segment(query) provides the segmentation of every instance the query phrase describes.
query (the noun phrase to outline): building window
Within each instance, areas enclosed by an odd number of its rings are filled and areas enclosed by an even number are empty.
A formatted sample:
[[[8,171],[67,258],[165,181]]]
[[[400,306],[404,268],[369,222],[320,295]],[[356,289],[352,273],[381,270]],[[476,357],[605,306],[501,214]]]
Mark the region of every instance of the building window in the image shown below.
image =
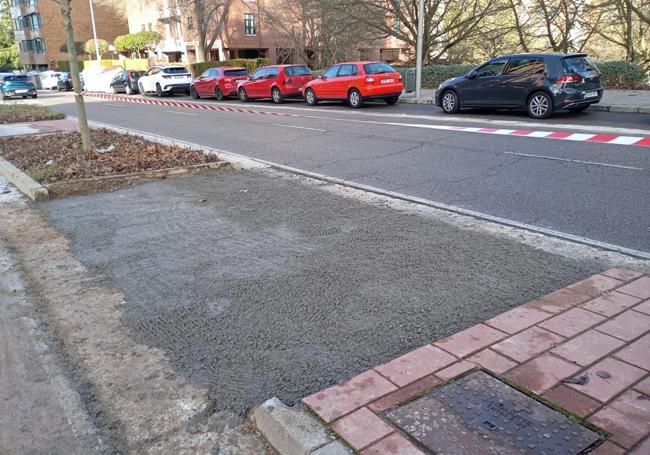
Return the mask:
[[[152,31],[152,23],[148,23],[147,25],[148,31]]]
[[[40,38],[36,38],[34,41],[35,45],[34,47],[37,54],[42,54],[46,52],[45,42],[44,40]]]
[[[380,60],[384,61],[391,62],[399,61],[400,57],[400,49],[398,48],[386,48],[380,50]]]
[[[147,25],[143,24],[141,26],[141,31],[146,31],[146,26]]]
[[[46,52],[45,41],[40,38],[36,38],[32,40],[24,40],[19,43],[19,47],[21,52],[34,52],[38,54],[43,54]]]
[[[187,30],[192,30],[194,29],[193,22],[193,17],[189,16],[188,18],[187,16]]]
[[[245,13],[244,16],[244,27],[245,35],[256,35],[255,21],[254,16],[252,13]]]

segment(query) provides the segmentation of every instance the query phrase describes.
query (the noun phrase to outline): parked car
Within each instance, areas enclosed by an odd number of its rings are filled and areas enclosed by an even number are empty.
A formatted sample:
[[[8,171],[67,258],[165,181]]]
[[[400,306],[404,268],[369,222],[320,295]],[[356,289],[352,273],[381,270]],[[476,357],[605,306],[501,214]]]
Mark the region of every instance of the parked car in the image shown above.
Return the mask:
[[[249,74],[245,67],[220,67],[218,68],[211,68],[206,70],[197,78],[192,82],[190,90],[193,98],[197,99],[201,97],[213,97],[220,101],[225,97],[233,96],[237,96],[237,90],[239,82],[249,79]]]
[[[174,93],[183,93],[190,94],[190,88],[192,80],[191,75],[187,69],[183,66],[153,66],[145,75],[141,76],[138,82],[138,90],[144,95],[148,93],[154,93],[158,96],[162,96]]]
[[[316,105],[319,101],[330,100],[340,100],[347,101],[352,108],[361,108],[366,100],[383,100],[390,105],[395,104],[404,88],[401,76],[389,64],[382,62],[367,62],[347,62],[334,65],[325,71],[321,77],[305,85],[304,94],[306,102],[310,105]]]
[[[41,84],[43,89],[48,90],[57,90],[58,86],[58,82],[61,72],[53,71],[49,70],[41,73]]]
[[[35,85],[28,80],[28,76],[23,74],[14,74],[10,75],[6,75],[2,77],[2,85],[0,86],[0,90],[3,100],[19,97],[20,98],[25,98],[29,97],[33,98],[37,98],[37,91]]]
[[[302,90],[305,84],[314,79],[313,75],[307,66],[303,65],[274,65],[260,68],[247,80],[239,83],[238,90],[238,94],[241,101],[245,102],[252,99],[259,99],[270,98],[276,103],[282,103],[287,98],[300,98],[302,95]]]
[[[71,73],[67,72],[63,72],[62,74],[61,72],[57,83],[57,90],[62,91],[68,91],[73,89],[72,78]]]
[[[146,73],[143,71],[124,70],[116,74],[110,83],[110,88],[113,93],[125,93],[130,95],[139,91],[138,84],[139,79]]]
[[[600,102],[603,92],[599,71],[586,54],[525,54],[504,56],[493,59],[462,76],[443,82],[436,91],[436,104],[442,108],[445,113],[455,114],[465,107],[493,107],[498,108],[525,109],[531,117],[539,119],[548,118],[556,111],[565,109],[576,112],[585,110],[592,104]]]

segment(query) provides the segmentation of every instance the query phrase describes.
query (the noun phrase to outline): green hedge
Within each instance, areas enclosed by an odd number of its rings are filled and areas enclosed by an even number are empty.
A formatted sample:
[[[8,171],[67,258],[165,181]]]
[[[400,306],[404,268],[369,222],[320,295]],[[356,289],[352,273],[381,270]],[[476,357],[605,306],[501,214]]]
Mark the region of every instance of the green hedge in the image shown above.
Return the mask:
[[[63,60],[57,62],[59,70],[59,71],[64,72],[70,72],[70,66],[69,61],[65,60]],[[84,68],[84,61],[78,61],[79,71],[81,72]]]
[[[601,73],[601,79],[605,88],[616,89],[646,89],[650,88],[648,84],[648,75],[639,65],[633,64],[627,61],[614,61],[610,62],[606,62],[596,63]]]
[[[612,89],[649,89],[648,76],[640,66],[626,61],[616,61],[612,62],[604,62],[596,63],[601,72],[602,82],[605,88]],[[450,65],[436,64],[438,65],[428,65],[423,67],[422,80],[423,88],[436,88],[443,82],[448,79],[462,75],[478,65],[464,65],[460,64]],[[395,67],[402,75],[405,79],[406,72],[414,68],[413,67]]]
[[[252,73],[259,68],[263,66],[269,65],[270,62],[268,58],[259,58],[255,59],[235,59],[224,61],[210,61],[192,64],[188,65],[188,68],[193,77],[197,77],[203,73],[207,69],[217,67],[245,67],[249,73]]]

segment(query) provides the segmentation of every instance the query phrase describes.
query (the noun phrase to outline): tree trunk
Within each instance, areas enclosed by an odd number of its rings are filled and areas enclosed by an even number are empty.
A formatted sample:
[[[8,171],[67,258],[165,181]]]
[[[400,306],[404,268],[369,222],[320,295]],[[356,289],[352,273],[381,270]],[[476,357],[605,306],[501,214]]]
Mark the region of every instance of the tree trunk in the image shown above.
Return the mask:
[[[81,135],[83,152],[89,152],[94,150],[91,138],[83,97],[81,93],[82,89],[79,73],[79,69],[74,41],[74,37],[71,14],[70,0],[60,0],[61,9],[66,38],[67,50],[74,91],[76,108],[80,133]],[[82,167],[83,156],[77,156],[79,166]]]

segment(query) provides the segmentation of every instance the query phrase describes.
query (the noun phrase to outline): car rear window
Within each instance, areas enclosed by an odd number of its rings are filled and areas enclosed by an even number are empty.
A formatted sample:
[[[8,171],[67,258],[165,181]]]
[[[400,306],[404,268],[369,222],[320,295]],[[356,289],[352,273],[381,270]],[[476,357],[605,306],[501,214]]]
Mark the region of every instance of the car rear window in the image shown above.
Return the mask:
[[[167,67],[161,69],[163,73],[170,74],[183,74],[188,73],[187,69],[183,67]]]
[[[247,70],[243,69],[237,69],[233,70],[224,70],[224,75],[227,76],[247,76],[248,74]]]
[[[24,82],[28,81],[28,79],[26,75],[8,75],[10,76],[5,76],[3,80],[6,81],[19,81]]]
[[[597,68],[593,62],[586,56],[573,56],[564,58],[566,66],[570,72],[576,73],[584,77],[591,77],[594,73],[598,74],[599,72]]]
[[[364,69],[366,74],[371,74],[392,73],[396,71],[389,65],[385,63],[377,62],[379,63],[373,63],[365,64]]]
[[[302,76],[311,74],[311,73],[308,67],[304,66],[291,66],[285,68],[285,72],[287,76]]]

